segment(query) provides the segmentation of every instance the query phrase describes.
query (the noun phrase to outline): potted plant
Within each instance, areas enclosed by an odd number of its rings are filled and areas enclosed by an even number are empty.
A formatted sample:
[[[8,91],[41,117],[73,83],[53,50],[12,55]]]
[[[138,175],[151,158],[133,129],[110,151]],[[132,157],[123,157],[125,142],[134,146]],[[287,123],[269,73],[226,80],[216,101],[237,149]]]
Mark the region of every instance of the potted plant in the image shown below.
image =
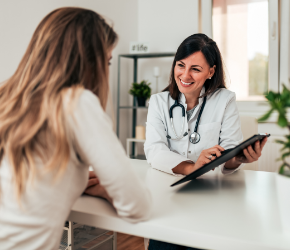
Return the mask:
[[[287,118],[287,113],[290,109],[290,90],[283,84],[283,89],[281,93],[278,93],[271,91],[265,96],[270,106],[270,110],[263,116],[258,121],[266,121],[270,117],[272,113],[276,111],[278,114],[278,118],[277,123],[280,127],[285,128],[287,127],[289,131],[289,134],[285,136],[285,140],[276,140],[276,142],[283,145],[281,151],[281,157],[276,160],[283,161],[281,165],[276,176],[276,183],[278,199],[279,206],[283,229],[288,233],[290,233],[290,198],[289,194],[290,186],[290,132],[290,124]]]
[[[132,85],[129,91],[130,94],[134,96],[137,100],[138,106],[145,106],[146,101],[151,95],[151,89],[149,85],[151,84],[144,80],[139,83],[132,83]]]

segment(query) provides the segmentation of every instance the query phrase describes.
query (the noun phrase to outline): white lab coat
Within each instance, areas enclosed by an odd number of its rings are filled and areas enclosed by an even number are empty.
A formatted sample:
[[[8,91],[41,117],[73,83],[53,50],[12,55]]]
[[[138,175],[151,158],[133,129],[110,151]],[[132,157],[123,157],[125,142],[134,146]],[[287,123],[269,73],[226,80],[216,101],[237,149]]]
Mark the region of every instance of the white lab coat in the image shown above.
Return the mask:
[[[163,171],[167,173],[174,174],[172,169],[180,163],[184,161],[191,161],[196,162],[202,150],[210,148],[218,144],[226,149],[232,148],[242,142],[243,139],[239,114],[236,103],[236,98],[234,93],[226,89],[219,89],[208,97],[202,114],[197,131],[201,136],[200,141],[196,144],[192,144],[189,140],[189,135],[193,132],[199,112],[203,102],[203,98],[199,98],[199,103],[188,122],[186,117],[183,134],[188,130],[188,135],[179,140],[175,140],[167,139],[167,134],[175,139],[175,135],[172,129],[169,114],[169,108],[174,104],[174,100],[170,97],[169,92],[162,92],[151,96],[149,103],[149,107],[146,125],[146,141],[144,145],[145,154],[148,162],[153,168]],[[181,108],[178,107],[173,109],[173,122],[178,137],[181,133],[182,123],[183,122]],[[227,174],[231,173],[241,168],[241,166],[234,170],[225,169],[224,164],[220,166],[222,173]],[[181,94],[179,101],[187,111],[187,106],[185,96]],[[205,91],[203,87],[201,96]]]

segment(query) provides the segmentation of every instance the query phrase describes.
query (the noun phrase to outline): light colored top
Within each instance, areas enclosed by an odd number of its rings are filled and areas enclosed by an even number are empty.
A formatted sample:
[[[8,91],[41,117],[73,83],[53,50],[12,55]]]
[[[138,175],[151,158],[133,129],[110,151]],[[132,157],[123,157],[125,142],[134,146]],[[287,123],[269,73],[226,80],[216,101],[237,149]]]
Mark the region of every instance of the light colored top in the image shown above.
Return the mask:
[[[113,131],[111,122],[103,110],[97,97],[88,90],[84,90],[79,97],[71,113],[66,113],[67,126],[72,132],[71,156],[64,176],[55,183],[52,182],[53,173],[43,173],[43,164],[38,160],[37,165],[42,175],[34,181],[33,186],[29,184],[21,200],[22,209],[18,206],[14,191],[10,168],[6,158],[1,162],[0,171],[0,246],[0,250],[11,249],[40,249],[45,250],[58,249],[64,223],[68,216],[72,206],[85,189],[88,179],[88,167],[92,167],[111,198],[118,215],[131,222],[137,222],[148,218],[151,210],[151,195],[146,187],[134,172],[122,146]],[[85,163],[80,163],[75,156],[77,152]],[[92,206],[92,210],[98,210],[99,206]]]
[[[194,111],[197,106],[196,106],[190,110],[186,111],[187,115],[187,121],[189,121]]]
[[[277,181],[274,173],[257,171],[241,170],[229,175],[224,175],[218,170],[208,172],[196,180],[173,187],[169,186],[181,178],[152,169],[145,160],[130,160],[137,174],[145,181],[146,185],[151,191],[153,202],[153,212],[150,220],[136,224],[131,224],[119,218],[116,213],[106,201],[86,196],[81,196],[73,206],[69,219],[76,222],[120,232],[154,239],[162,241],[201,249],[222,250],[289,250],[290,242],[290,236],[282,231],[276,186]],[[97,206],[101,208],[97,210],[92,208]]]
[[[174,100],[170,97],[169,92],[163,92],[152,95],[150,99],[146,127],[146,141],[144,145],[144,149],[148,163],[154,168],[174,175],[172,169],[180,163],[184,161],[191,161],[196,162],[202,150],[210,148],[218,144],[226,149],[232,148],[242,142],[243,138],[240,121],[239,114],[236,103],[235,93],[225,89],[219,89],[207,98],[206,104],[202,113],[197,131],[201,137],[200,142],[193,144],[189,141],[189,136],[194,130],[195,124],[203,102],[203,98],[199,98],[199,103],[188,122],[184,124],[184,129],[183,134],[188,131],[188,135],[179,140],[173,140],[166,137],[168,135],[175,138],[171,124],[169,114],[170,107],[174,104]],[[180,135],[183,122],[181,108],[178,107],[173,109],[173,122],[177,135]],[[221,171],[225,174],[231,173],[237,170],[241,167],[231,170],[225,169],[224,164],[221,167]],[[179,101],[187,110],[185,95],[181,94]],[[204,92],[204,87],[201,92],[201,96]]]

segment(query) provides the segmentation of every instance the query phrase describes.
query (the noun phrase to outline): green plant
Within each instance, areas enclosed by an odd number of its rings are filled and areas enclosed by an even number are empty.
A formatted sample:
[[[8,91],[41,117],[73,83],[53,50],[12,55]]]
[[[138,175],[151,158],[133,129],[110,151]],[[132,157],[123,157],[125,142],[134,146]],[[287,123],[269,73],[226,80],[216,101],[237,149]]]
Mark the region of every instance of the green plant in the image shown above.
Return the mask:
[[[287,127],[289,131],[289,135],[286,135],[285,138],[287,140],[276,140],[276,142],[283,145],[281,152],[282,153],[281,157],[276,160],[281,160],[282,164],[279,170],[279,173],[286,176],[290,177],[290,164],[286,162],[286,158],[290,156],[290,124],[287,119],[287,112],[290,107],[290,90],[284,85],[283,84],[283,89],[281,93],[279,93],[271,91],[267,94],[265,96],[271,108],[270,109],[266,114],[259,119],[259,122],[264,121],[266,121],[271,115],[274,111],[278,112],[278,118],[277,123],[280,127],[284,128]]]
[[[148,99],[151,95],[151,89],[149,85],[151,84],[144,80],[139,83],[132,83],[132,85],[129,91],[130,94],[137,97],[142,98],[142,97]]]

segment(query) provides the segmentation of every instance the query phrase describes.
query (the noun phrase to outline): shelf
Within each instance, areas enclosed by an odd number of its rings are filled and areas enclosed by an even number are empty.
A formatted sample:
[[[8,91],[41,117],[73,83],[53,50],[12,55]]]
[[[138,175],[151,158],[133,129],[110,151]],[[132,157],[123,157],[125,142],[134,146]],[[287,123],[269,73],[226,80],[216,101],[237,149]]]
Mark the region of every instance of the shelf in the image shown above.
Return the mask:
[[[145,139],[130,138],[127,138],[126,140],[129,142],[144,142],[147,140]]]
[[[164,57],[168,57],[175,56],[175,53],[171,52],[167,52],[169,53],[152,53],[136,54],[123,54],[119,55],[120,57],[133,58],[151,58]]]
[[[138,59],[149,59],[156,58],[169,57],[173,57],[175,56],[175,52],[163,52],[161,53],[145,53],[139,54],[141,53],[131,54],[122,54],[118,55],[118,69],[117,102],[117,108],[116,127],[116,131],[118,138],[120,135],[120,119],[122,111],[120,111],[126,109],[131,112],[132,112],[132,124],[131,128],[132,132],[130,136],[135,138],[135,128],[137,124],[137,116],[140,111],[138,113],[138,109],[148,110],[148,107],[138,107],[137,101],[136,98],[133,98],[133,102],[131,106],[122,106],[120,105],[121,99],[121,66],[122,58],[125,58],[132,59],[133,63],[133,82],[137,82],[138,80]],[[132,141],[132,146],[130,154],[135,156],[135,141]],[[129,157],[129,153],[127,150],[127,154]]]
[[[145,106],[145,107],[140,106],[142,107],[136,106],[120,106],[119,109],[147,109],[149,108]]]

